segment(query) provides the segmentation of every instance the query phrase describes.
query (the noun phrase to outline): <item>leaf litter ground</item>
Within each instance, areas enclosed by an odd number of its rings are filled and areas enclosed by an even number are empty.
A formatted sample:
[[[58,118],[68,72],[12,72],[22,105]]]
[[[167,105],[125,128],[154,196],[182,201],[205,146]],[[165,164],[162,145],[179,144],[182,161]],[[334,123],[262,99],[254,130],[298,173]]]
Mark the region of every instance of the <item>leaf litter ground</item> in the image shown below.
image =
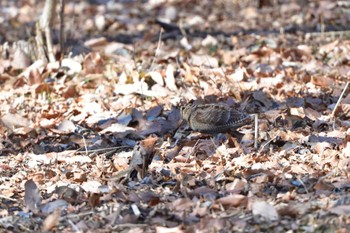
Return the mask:
[[[92,4],[82,1],[71,1],[66,4],[68,47],[61,67],[57,64],[45,64],[25,56],[14,45],[29,38],[22,29],[31,27],[33,14],[38,14],[41,7],[22,2],[5,1],[0,4],[6,11],[0,14],[3,23],[0,28],[5,34],[1,34],[0,91],[1,140],[0,224],[4,231],[112,232],[346,232],[350,225],[349,172],[350,144],[348,138],[350,97],[345,87],[349,76],[349,43],[347,31],[349,6],[340,1],[305,2],[286,1],[282,4],[263,5],[260,9],[250,1],[157,1]],[[250,125],[240,128],[238,135],[205,135],[192,132],[186,125],[181,123],[179,107],[193,99],[199,99],[204,103],[222,102],[242,111],[259,115],[259,148],[254,148],[254,126]],[[335,106],[345,88],[345,97]],[[320,26],[327,32],[319,33]]]

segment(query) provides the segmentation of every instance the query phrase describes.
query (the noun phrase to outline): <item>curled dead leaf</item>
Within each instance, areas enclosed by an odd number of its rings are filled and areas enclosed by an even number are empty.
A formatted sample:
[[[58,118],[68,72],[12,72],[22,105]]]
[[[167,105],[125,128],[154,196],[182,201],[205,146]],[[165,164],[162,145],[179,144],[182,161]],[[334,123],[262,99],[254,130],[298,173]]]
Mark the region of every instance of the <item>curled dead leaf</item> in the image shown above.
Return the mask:
[[[253,215],[258,215],[269,221],[274,221],[279,219],[279,215],[275,207],[268,203],[264,201],[257,201],[252,204],[252,211]]]
[[[169,228],[160,226],[156,226],[156,233],[182,233],[184,232],[181,228],[180,226]]]
[[[61,209],[58,208],[51,214],[47,216],[43,223],[42,230],[43,232],[48,231],[57,226],[61,213]]]
[[[162,75],[158,72],[152,71],[148,73],[147,72],[146,77],[150,77],[154,82],[162,86],[164,86],[164,81]]]
[[[174,69],[173,65],[169,64],[166,71],[166,76],[165,80],[166,86],[169,90],[173,91],[177,91],[177,87],[175,83],[174,70]]]
[[[225,207],[230,208],[228,207],[233,207],[246,206],[248,202],[248,197],[247,197],[243,195],[238,194],[235,194],[227,196],[217,199],[216,202],[217,203],[221,204]]]
[[[191,199],[187,198],[180,198],[172,202],[170,208],[175,211],[185,211],[187,209],[192,208],[195,204]]]
[[[57,199],[57,200],[50,202],[49,202],[45,204],[41,207],[41,212],[44,214],[48,214],[52,213],[56,210],[59,209],[63,210],[67,208],[68,206],[68,202],[65,202],[67,201],[61,199]]]
[[[330,183],[328,182],[323,181],[325,180],[319,179],[321,180],[317,180],[319,181],[315,184],[314,189],[318,191],[330,191],[334,190],[335,187]]]
[[[100,205],[100,200],[101,194],[99,193],[91,193],[89,197],[89,205],[93,208],[94,208]]]
[[[34,181],[32,179],[25,182],[25,193],[24,197],[25,211],[28,212],[30,211],[34,213],[38,213],[39,211],[39,207],[41,204],[41,196],[38,188]]]

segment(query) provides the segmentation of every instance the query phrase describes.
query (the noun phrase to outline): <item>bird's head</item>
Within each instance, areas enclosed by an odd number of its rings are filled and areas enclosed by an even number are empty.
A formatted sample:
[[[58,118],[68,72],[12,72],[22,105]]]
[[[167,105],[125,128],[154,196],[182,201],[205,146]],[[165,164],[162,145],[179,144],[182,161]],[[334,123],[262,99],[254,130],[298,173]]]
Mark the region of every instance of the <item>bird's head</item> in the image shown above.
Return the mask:
[[[190,104],[186,104],[188,105],[182,106],[180,107],[180,111],[182,119],[187,120],[185,121],[189,122],[189,118],[191,114],[192,109],[192,105]]]

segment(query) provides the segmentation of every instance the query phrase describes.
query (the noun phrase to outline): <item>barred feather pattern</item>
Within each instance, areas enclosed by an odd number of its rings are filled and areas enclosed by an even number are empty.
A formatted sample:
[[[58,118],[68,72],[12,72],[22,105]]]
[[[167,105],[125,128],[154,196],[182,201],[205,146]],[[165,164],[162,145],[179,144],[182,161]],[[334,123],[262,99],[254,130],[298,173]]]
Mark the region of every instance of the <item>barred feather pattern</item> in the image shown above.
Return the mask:
[[[211,134],[222,133],[233,131],[242,126],[251,122],[251,116],[242,112],[236,110],[225,104],[221,103],[215,104],[189,104],[181,108],[181,114],[183,119],[187,121],[188,125],[194,130],[199,132]]]

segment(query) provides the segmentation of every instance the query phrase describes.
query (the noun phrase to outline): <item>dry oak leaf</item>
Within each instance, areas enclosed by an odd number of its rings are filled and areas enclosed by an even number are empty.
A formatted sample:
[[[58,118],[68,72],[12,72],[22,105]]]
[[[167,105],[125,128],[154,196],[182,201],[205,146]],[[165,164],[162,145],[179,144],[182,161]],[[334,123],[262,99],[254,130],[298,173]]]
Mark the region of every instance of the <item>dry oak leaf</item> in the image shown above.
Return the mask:
[[[30,211],[34,213],[38,213],[39,211],[39,207],[41,204],[41,200],[42,200],[40,195],[39,190],[37,186],[33,180],[32,179],[25,182],[25,193],[24,197],[25,211],[28,212]]]
[[[252,204],[252,211],[253,215],[259,215],[263,217],[263,218],[267,220],[274,221],[279,219],[279,215],[275,207],[264,201],[257,201]]]
[[[62,209],[58,208],[51,214],[47,216],[43,223],[42,230],[44,232],[48,231],[55,227],[59,223],[59,219],[61,214],[61,210]]]
[[[248,197],[247,197],[243,195],[238,194],[235,194],[231,195],[217,199],[216,202],[216,203],[221,204],[225,207],[233,207],[246,206],[248,202]]]

